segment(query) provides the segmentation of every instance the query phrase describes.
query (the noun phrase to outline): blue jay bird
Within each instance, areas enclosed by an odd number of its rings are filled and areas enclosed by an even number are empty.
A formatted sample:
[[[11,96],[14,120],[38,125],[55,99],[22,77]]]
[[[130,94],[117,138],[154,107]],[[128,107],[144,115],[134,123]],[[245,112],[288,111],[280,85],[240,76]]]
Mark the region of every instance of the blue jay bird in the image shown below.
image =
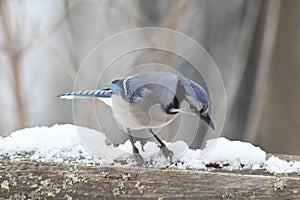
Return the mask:
[[[163,127],[169,123],[181,113],[190,113],[199,117],[203,120],[214,130],[214,124],[211,119],[209,113],[209,103],[207,93],[200,85],[193,81],[169,72],[147,72],[123,78],[118,79],[106,84],[107,89],[99,90],[87,90],[70,92],[58,95],[61,98],[70,99],[88,97],[94,97],[99,99],[111,107],[113,116],[115,120],[122,130],[127,133],[132,145],[135,158],[138,163],[143,165],[144,161],[138,149],[135,145],[131,134],[131,130],[137,130],[146,129],[151,133],[158,143],[163,155],[172,162],[173,152],[167,148],[165,145],[151,129]]]

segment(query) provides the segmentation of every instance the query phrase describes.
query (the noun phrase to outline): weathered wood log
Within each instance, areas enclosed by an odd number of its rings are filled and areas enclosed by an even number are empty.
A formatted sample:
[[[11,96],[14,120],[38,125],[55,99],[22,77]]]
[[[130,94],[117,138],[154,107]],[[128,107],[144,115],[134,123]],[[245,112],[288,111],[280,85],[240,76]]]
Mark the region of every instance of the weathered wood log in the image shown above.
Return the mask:
[[[228,170],[213,168],[208,168],[207,170],[191,169],[176,169],[130,168],[109,166],[105,167],[85,164],[78,165],[72,164],[45,163],[33,161],[14,161],[7,159],[1,159],[0,164],[0,199],[130,199],[228,199],[300,199],[300,174],[284,174],[274,175],[263,170]],[[300,160],[298,156],[279,156],[287,160]]]

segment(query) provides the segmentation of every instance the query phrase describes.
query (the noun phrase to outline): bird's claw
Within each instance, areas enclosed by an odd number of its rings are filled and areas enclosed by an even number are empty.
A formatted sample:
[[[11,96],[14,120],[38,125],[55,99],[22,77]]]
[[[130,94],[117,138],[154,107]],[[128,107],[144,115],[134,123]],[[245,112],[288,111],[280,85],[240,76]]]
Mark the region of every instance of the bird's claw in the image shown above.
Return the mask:
[[[134,158],[137,163],[137,165],[141,167],[145,167],[146,165],[146,164],[142,156],[138,153],[134,153]]]
[[[170,163],[172,163],[172,158],[174,155],[174,153],[165,146],[163,147],[161,147],[161,151],[165,158],[170,160]]]

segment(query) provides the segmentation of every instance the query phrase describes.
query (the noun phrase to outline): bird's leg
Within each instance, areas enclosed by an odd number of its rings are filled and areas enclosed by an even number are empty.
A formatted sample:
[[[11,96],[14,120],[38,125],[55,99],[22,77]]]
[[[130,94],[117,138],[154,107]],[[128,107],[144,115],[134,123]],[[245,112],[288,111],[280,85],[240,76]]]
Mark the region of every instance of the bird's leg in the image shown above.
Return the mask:
[[[129,138],[133,148],[134,157],[139,166],[144,166],[145,164],[143,157],[141,156],[137,147],[135,146],[133,138],[131,134],[130,130],[126,130],[128,131]]]
[[[148,129],[148,130],[153,136],[159,144],[158,146],[166,159],[170,159],[170,163],[172,163],[172,158],[174,154],[171,150],[169,150],[166,146],[153,131],[152,129]]]

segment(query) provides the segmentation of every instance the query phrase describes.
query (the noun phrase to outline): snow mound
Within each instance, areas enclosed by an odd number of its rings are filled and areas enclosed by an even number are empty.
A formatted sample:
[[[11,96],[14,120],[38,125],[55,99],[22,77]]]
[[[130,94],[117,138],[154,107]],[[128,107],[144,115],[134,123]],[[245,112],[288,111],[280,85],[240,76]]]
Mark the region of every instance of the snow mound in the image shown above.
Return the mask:
[[[36,127],[23,129],[12,133],[10,136],[2,138],[0,136],[0,154],[8,156],[14,159],[21,159],[24,157],[28,159],[34,160],[60,162],[75,159],[79,156],[88,158],[89,159],[93,159],[83,146],[79,137],[76,137],[76,132],[80,130],[83,131],[95,131],[88,129],[71,125],[56,125],[50,128],[48,127]]]
[[[0,137],[0,156],[18,160],[33,160],[47,162],[82,163],[89,163],[103,165],[123,165],[127,166],[134,165],[132,151],[132,147],[129,141],[124,144],[114,147],[105,143],[105,137],[101,132],[86,128],[67,124],[65,125],[55,125],[52,127],[34,127],[21,130],[14,132],[8,137]],[[189,149],[186,143],[181,141],[170,143],[166,143],[169,149],[173,151],[174,155],[174,163],[169,167],[184,168],[193,168],[204,169],[210,166],[219,167],[230,169],[239,169],[243,168],[250,169],[265,169],[272,173],[300,173],[300,161],[285,161],[273,156],[266,160],[266,152],[259,148],[249,143],[238,141],[231,141],[222,137],[213,139],[207,141],[206,146],[203,150],[198,149],[196,150]],[[144,147],[144,151],[140,151],[146,162],[153,167],[165,167],[169,162],[162,156],[156,143],[152,142],[148,142]],[[141,145],[137,141],[136,146],[141,150]]]
[[[266,157],[266,153],[258,147],[256,147],[249,143],[238,141],[231,141],[225,138],[221,137],[222,138],[212,139],[207,141],[206,146],[203,150],[191,150],[184,156],[182,158],[189,167],[194,167],[201,164],[201,163],[207,165],[212,164],[216,164],[220,167],[225,167],[233,169],[242,168],[255,169],[259,169],[265,161]]]
[[[291,173],[295,172],[300,174],[300,161],[288,161],[282,160],[277,157],[273,156],[271,156],[265,163],[265,167],[267,170],[268,171],[272,173]]]

